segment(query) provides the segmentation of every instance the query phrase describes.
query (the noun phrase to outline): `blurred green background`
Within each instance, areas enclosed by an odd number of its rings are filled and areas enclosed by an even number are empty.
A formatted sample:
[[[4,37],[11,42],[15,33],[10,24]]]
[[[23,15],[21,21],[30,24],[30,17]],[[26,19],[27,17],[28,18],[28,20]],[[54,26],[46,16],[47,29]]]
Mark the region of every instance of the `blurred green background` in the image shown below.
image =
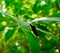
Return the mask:
[[[34,32],[38,34],[36,35],[35,35],[32,29],[31,29],[29,24],[27,23],[30,22],[35,19],[38,18],[38,19],[43,17],[52,18],[55,20],[57,20],[54,18],[60,18],[60,0],[0,0],[0,13],[1,11],[0,16],[0,53],[60,53],[60,22],[50,21],[52,20],[48,21],[49,20],[43,21],[39,21],[31,23],[36,27],[37,30],[38,28],[37,32]],[[6,11],[10,13],[10,14],[7,13],[9,15],[4,14],[7,12]],[[22,19],[24,21],[21,21]],[[16,21],[15,19],[16,17]],[[21,20],[19,20],[20,18]]]

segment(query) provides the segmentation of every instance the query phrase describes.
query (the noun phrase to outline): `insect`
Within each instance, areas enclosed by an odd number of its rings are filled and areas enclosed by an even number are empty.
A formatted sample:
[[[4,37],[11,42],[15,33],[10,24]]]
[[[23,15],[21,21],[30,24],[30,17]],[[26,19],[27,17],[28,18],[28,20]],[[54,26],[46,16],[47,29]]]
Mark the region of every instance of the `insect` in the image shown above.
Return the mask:
[[[35,26],[31,24],[30,25],[32,30],[35,35],[38,36],[38,34]]]

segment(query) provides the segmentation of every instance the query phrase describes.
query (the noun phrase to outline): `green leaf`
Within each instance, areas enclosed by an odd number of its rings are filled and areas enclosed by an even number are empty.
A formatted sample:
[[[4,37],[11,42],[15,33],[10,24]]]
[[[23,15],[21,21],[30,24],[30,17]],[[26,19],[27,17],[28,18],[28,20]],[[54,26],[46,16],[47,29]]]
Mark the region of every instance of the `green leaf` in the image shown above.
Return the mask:
[[[51,14],[51,17],[60,17],[60,13],[54,12],[52,16]]]
[[[3,18],[2,14],[0,12],[0,18]]]
[[[6,7],[9,7],[10,5],[15,3],[15,0],[5,0],[6,4]]]
[[[38,5],[36,4],[41,4],[39,3],[43,0],[36,0],[35,4]]]
[[[19,51],[16,45],[13,45],[12,49],[10,49],[11,53],[21,53],[21,51]]]
[[[32,11],[28,11],[28,15],[31,15],[32,17],[33,12]]]
[[[5,42],[9,41],[9,38],[10,40],[13,35],[15,31],[15,29],[9,29],[7,33],[5,35]]]
[[[20,10],[21,12],[21,14],[26,12],[25,11],[24,9],[23,13],[22,10],[19,9],[21,9],[23,5],[22,3],[16,2],[15,1],[14,6],[16,8],[13,9],[14,13],[17,13],[18,15],[18,11],[20,14]]]
[[[24,33],[20,27],[18,30],[19,34],[23,34]]]
[[[23,9],[25,10],[21,10],[19,11],[20,15],[22,15],[26,14],[27,10]]]
[[[6,26],[0,26],[0,31],[3,31],[5,27]]]
[[[18,2],[16,4],[15,2],[15,7],[16,9],[20,9],[21,8],[23,4]]]
[[[58,44],[60,44],[60,41],[59,40],[56,36],[49,32],[42,30],[38,28],[36,29],[38,30],[46,34],[47,34],[52,37],[53,41],[54,41]]]
[[[38,44],[40,44],[36,38],[35,36],[34,38],[34,36],[31,32],[27,31],[24,32],[28,38],[28,40],[30,43],[31,53],[40,53],[40,45]]]
[[[33,5],[32,9],[34,13],[39,13],[37,12],[41,10],[41,6]],[[35,8],[36,8],[36,9],[35,10]]]
[[[44,40],[46,40],[45,36],[47,35],[43,32],[38,30],[37,29],[38,36]],[[49,31],[45,26],[41,25],[38,24],[37,27],[38,28],[45,31],[49,32]]]
[[[37,18],[31,21],[32,22],[43,21],[49,21],[54,22],[52,21],[59,22],[60,22],[60,18],[54,17],[56,18],[51,18],[44,17],[40,18]]]
[[[41,50],[49,51],[50,50],[54,48],[54,44],[53,40],[49,41],[45,40],[44,44],[43,45],[42,47],[41,45]]]
[[[24,16],[25,19],[29,19],[30,17],[27,15]]]
[[[56,0],[56,2],[60,4],[60,0]]]
[[[42,10],[42,15],[43,17],[48,15],[48,10]],[[43,8],[44,9],[47,7]]]

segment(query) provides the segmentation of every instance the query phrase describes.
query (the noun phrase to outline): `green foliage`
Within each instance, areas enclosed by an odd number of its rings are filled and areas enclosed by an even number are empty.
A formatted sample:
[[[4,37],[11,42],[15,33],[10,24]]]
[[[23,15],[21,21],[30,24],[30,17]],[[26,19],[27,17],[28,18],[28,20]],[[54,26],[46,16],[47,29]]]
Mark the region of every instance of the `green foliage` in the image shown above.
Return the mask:
[[[0,12],[0,18],[3,18],[2,14]]]
[[[58,0],[28,0],[30,1],[26,0],[1,0],[0,3],[0,52],[3,53],[60,53],[60,1]],[[35,29],[32,30],[32,27],[29,25],[32,24],[33,28],[35,27],[37,32],[34,32]],[[57,52],[56,50],[57,48]]]
[[[7,42],[13,35],[15,31],[15,29],[9,29],[7,33],[5,35],[5,42]]]

